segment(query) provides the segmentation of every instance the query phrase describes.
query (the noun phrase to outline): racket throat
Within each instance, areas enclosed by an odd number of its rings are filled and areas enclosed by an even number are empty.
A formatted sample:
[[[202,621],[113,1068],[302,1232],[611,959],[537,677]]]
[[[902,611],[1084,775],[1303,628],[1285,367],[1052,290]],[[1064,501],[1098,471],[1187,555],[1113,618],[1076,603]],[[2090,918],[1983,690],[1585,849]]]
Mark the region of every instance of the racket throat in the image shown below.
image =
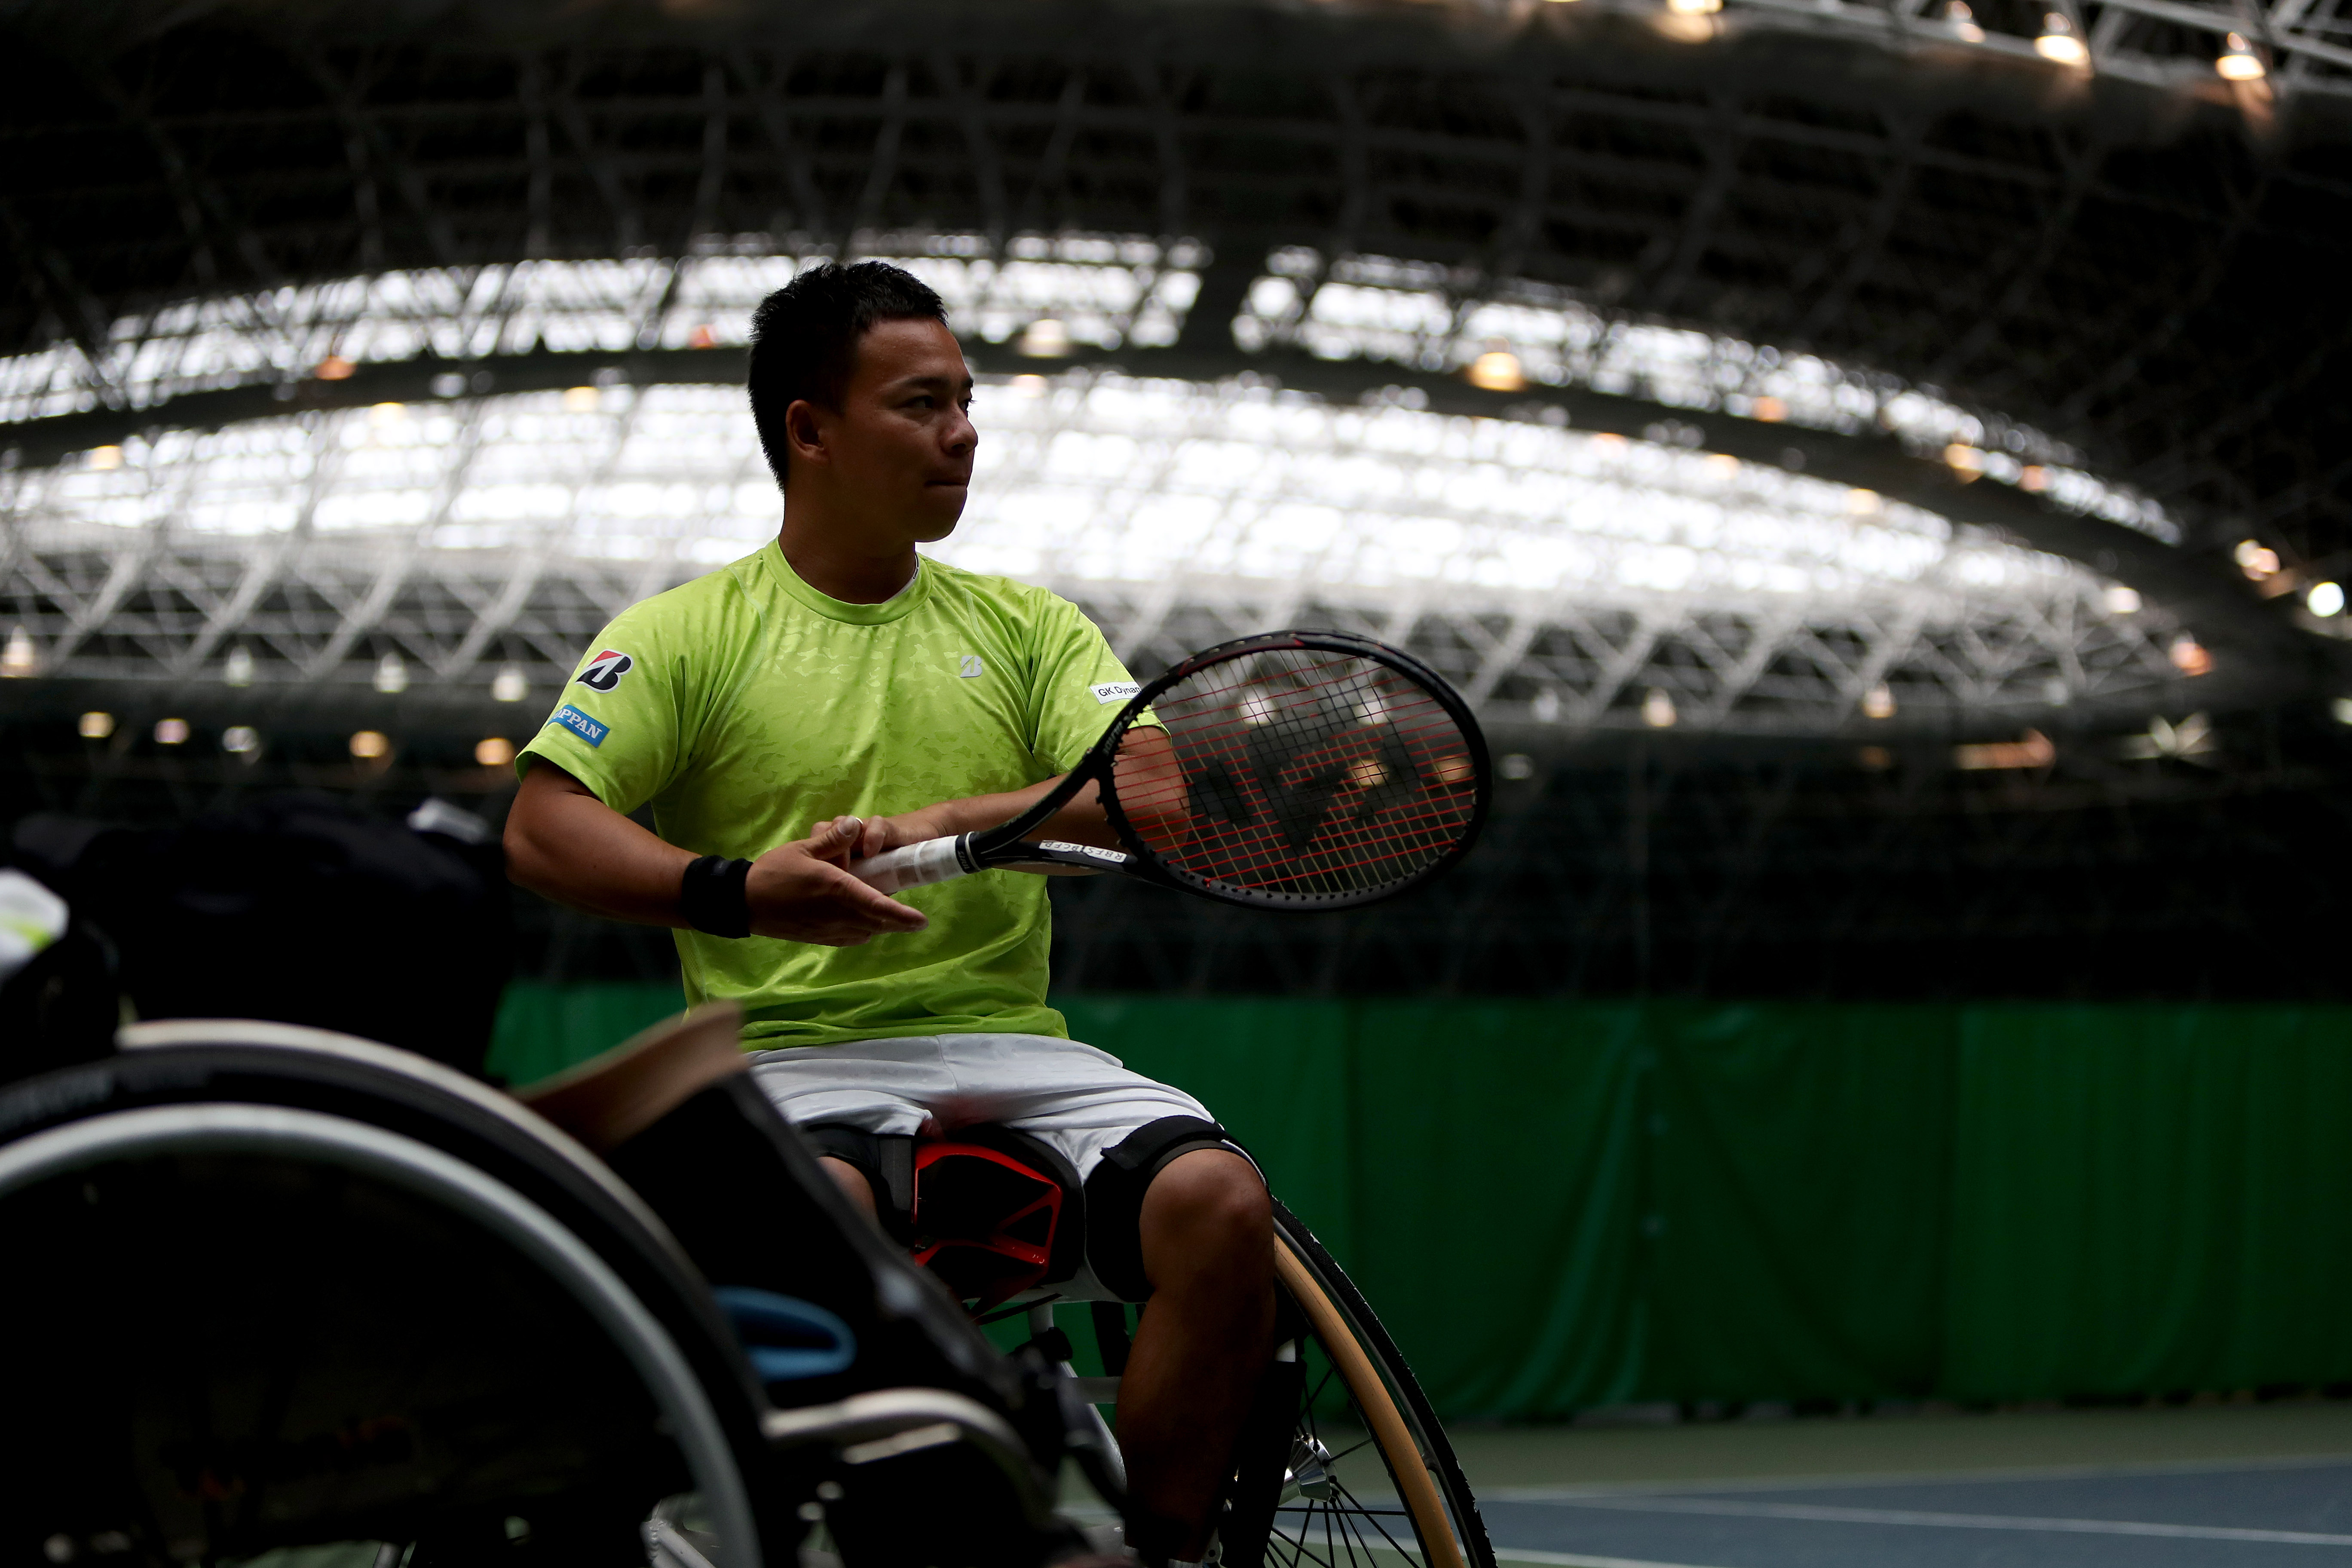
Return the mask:
[[[1118,871],[1130,869],[1132,858],[1122,851],[1055,840],[1041,840],[1032,844],[1015,844],[998,853],[992,864],[1013,869],[1048,866],[1077,868],[1089,871]]]

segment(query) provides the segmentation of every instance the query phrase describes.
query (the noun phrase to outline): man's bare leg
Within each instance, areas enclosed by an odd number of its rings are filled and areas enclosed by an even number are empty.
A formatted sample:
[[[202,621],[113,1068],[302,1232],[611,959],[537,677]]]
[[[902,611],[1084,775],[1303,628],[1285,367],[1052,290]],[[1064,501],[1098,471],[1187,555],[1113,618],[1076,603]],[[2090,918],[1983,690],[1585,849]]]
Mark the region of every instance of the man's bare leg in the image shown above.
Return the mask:
[[[1188,1562],[1201,1558],[1214,1524],[1210,1513],[1232,1461],[1233,1448],[1271,1353],[1274,1319],[1272,1200],[1250,1163],[1227,1151],[1198,1150],[1175,1159],[1151,1182],[1141,1208],[1142,1258],[1153,1291],[1124,1373],[1118,1409],[1118,1431],[1135,1504],[1176,1533],[1175,1545],[1143,1542]]]
[[[817,1162],[826,1173],[860,1211],[870,1220],[877,1219],[877,1204],[869,1184],[864,1176],[853,1164],[831,1156],[820,1155]]]

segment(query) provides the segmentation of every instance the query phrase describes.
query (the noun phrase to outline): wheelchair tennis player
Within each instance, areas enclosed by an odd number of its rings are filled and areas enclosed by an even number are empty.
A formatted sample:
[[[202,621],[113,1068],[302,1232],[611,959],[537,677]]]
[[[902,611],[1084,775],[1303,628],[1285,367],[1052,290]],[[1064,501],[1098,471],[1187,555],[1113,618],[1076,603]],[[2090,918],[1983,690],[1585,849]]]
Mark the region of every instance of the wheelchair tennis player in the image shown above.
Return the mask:
[[[908,1140],[992,1123],[1024,1141],[1007,1168],[1061,1163],[1083,1196],[1085,1254],[1057,1289],[1067,1299],[1150,1300],[1122,1380],[1117,1425],[1129,1478],[1132,1544],[1148,1563],[1199,1561],[1275,1327],[1270,1201],[1261,1177],[1196,1101],[1076,1041],[1046,1001],[1050,917],[1044,882],[1025,874],[975,876],[886,897],[845,869],[851,860],[1012,818],[1084,754],[1136,688],[1097,630],[1070,604],[1041,589],[945,566],[917,552],[957,527],[973,470],[972,379],[936,294],[904,270],[871,262],[808,271],[758,308],[748,376],[757,433],[784,497],[780,536],[746,558],[628,609],[598,636],[538,737],[517,759],[522,783],[505,833],[512,877],[544,896],[601,915],[674,928],[688,1001],[737,1001],[756,1084],[824,1152],[826,1171],[866,1212],[902,1221]],[[1109,847],[1117,842],[1090,789],[1049,821],[1039,837]],[[1164,734],[1132,731],[1120,766],[1166,766]]]

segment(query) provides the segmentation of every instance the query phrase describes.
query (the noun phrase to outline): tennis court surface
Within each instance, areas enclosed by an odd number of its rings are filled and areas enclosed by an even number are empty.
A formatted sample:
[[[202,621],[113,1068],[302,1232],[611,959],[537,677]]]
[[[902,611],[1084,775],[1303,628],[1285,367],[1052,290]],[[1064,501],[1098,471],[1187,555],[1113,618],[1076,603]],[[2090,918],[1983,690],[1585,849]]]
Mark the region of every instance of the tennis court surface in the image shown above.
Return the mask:
[[[2212,1469],[2177,1468],[2020,1478],[1795,1484],[1780,1482],[1728,1488],[1594,1491],[1498,1497],[1483,1509],[1499,1557],[1511,1561],[1571,1564],[1669,1563],[1701,1568],[2019,1568],[2144,1564],[2150,1568],[2267,1568],[2268,1564],[2352,1563],[2352,1459]]]
[[[2352,1443],[2330,1452],[2260,1451],[2336,1446],[2347,1433],[2340,1408],[2298,1412],[2225,1411],[1845,1422],[1826,1432],[1809,1422],[1737,1431],[1561,1435],[1547,1442],[1496,1432],[1470,1439],[1472,1472],[1486,1471],[1481,1508],[1500,1561],[1581,1568],[2260,1568],[2352,1563]],[[1789,1467],[1843,1457],[1855,1459],[1845,1474],[1786,1474]],[[1531,1470],[1607,1475],[1536,1485]],[[1713,1462],[1724,1472],[1712,1478],[1689,1472]]]

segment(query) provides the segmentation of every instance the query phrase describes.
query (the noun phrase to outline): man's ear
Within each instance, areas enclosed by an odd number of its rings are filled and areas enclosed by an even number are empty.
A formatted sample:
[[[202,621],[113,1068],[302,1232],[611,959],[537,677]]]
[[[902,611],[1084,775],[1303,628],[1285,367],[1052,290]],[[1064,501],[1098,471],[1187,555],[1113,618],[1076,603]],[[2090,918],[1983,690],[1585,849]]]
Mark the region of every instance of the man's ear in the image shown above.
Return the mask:
[[[825,463],[828,458],[820,410],[811,402],[802,398],[792,403],[785,411],[783,424],[788,448],[793,458],[801,462]]]

